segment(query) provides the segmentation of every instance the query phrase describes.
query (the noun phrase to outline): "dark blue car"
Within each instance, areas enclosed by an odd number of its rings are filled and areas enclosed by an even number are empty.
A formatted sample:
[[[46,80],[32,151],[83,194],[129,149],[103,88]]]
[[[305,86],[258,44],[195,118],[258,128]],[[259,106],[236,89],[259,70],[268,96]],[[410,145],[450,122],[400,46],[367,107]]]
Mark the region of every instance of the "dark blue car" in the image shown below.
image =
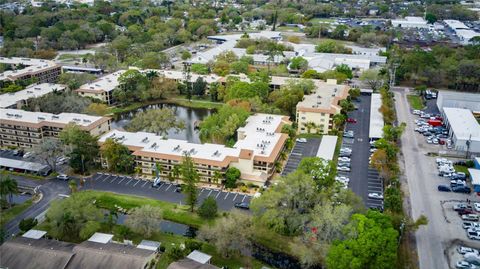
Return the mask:
[[[438,185],[438,191],[447,192],[451,192],[451,191],[450,187],[449,187],[445,185]]]

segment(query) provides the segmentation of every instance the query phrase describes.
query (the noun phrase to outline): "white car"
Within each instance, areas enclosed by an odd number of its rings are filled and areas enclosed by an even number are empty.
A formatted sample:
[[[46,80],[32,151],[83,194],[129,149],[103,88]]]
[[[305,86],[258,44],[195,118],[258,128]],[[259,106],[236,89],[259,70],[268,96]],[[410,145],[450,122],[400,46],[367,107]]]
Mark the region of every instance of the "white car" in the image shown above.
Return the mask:
[[[382,194],[376,193],[369,193],[368,196],[369,198],[376,199],[382,199],[384,198]]]
[[[474,207],[475,211],[480,212],[480,203],[474,203]]]
[[[34,155],[33,154],[32,152],[27,152],[23,155],[23,159],[24,157],[25,159],[30,157]]]
[[[307,141],[307,139],[305,138],[298,138],[297,137],[296,142],[302,143],[306,143]]]
[[[376,148],[372,148],[371,150],[370,148],[370,153],[374,153],[377,149]]]
[[[348,167],[344,166],[341,166],[337,167],[338,172],[339,171],[343,171],[350,172],[351,169]]]
[[[413,114],[416,115],[420,115],[421,113],[421,111],[419,110],[413,110]]]
[[[65,180],[65,181],[69,179],[69,176],[65,174],[59,174],[56,178],[60,180]]]
[[[345,162],[349,162],[352,160],[350,158],[346,157],[340,157],[339,156],[338,161]]]
[[[474,265],[469,263],[469,262],[462,260],[463,261],[458,261],[456,264],[455,268],[460,269],[472,269],[477,268]]]

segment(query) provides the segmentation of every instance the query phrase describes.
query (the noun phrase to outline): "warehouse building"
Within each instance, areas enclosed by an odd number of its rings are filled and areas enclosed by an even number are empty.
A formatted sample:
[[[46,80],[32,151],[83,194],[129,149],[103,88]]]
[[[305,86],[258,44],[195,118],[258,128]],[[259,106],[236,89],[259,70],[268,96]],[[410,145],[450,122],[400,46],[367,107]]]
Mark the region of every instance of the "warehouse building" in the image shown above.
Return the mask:
[[[391,20],[392,25],[393,27],[406,28],[428,28],[429,26],[426,20],[421,17],[409,16],[407,16],[403,19]]]
[[[480,153],[480,125],[475,118],[472,113],[469,109],[443,107],[443,113],[444,121],[445,125],[449,128],[449,136],[453,143],[455,150],[459,152],[472,153],[470,154]]]
[[[73,113],[65,113],[55,114],[39,112],[32,112],[14,109],[0,109],[0,146],[9,147],[9,146],[31,148],[41,143],[44,137],[58,137],[59,133],[69,124],[76,124],[82,129],[89,132],[91,135],[96,136],[102,135],[110,130],[110,117],[102,117]]]
[[[480,94],[476,93],[472,93],[453,91],[446,91],[442,90],[438,92],[437,102],[437,106],[442,113],[444,107],[456,108],[460,108],[467,109],[471,111],[475,114],[480,114]]]

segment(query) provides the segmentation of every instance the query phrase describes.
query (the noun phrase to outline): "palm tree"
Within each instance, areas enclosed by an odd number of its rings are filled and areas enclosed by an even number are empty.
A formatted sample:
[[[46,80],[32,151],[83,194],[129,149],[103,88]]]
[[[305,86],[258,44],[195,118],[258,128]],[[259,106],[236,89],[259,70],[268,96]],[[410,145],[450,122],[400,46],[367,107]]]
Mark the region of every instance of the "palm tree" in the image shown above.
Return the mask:
[[[70,189],[71,193],[73,193],[77,191],[77,185],[76,181],[72,179],[72,181],[71,179],[68,183],[68,185]]]
[[[140,166],[136,166],[134,169],[134,173],[135,173],[137,178],[139,177],[142,171],[142,168]]]
[[[319,127],[313,122],[305,122],[307,123],[303,123],[303,124],[307,130],[308,134],[309,132],[310,134],[312,129],[316,129]]]
[[[220,182],[221,175],[219,171],[214,171],[214,174],[212,180],[213,178],[213,183],[218,184],[219,180]]]
[[[13,199],[13,194],[17,194],[18,192],[18,185],[16,180],[12,179],[7,175],[2,175],[0,179],[0,199],[4,200],[6,195],[8,195],[8,201],[9,207],[12,203]]]
[[[172,169],[171,173],[174,179],[177,180],[179,178],[180,174],[180,167],[178,165],[174,165]]]
[[[333,116],[333,122],[335,126],[337,129],[341,127],[344,123],[346,119],[346,115],[342,114],[337,114]]]

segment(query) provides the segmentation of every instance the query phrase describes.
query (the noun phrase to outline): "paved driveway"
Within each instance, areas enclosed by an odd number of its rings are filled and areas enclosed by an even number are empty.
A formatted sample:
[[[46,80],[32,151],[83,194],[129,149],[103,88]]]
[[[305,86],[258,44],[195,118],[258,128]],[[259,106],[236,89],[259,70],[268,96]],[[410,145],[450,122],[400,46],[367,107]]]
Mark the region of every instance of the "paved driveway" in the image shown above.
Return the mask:
[[[151,181],[141,179],[127,176],[109,174],[105,173],[98,173],[87,179],[83,189],[90,189],[94,190],[107,191],[124,194],[142,196],[164,201],[176,203],[180,204],[184,203],[184,194],[176,191],[175,183],[165,182],[160,183],[159,187],[153,187]],[[198,204],[201,204],[204,199],[208,197],[214,197],[217,201],[218,208],[222,210],[229,210],[233,208],[235,203],[244,202],[249,203],[252,197],[246,194],[223,191],[206,188],[199,188],[199,195]]]
[[[314,157],[317,153],[320,145],[321,139],[319,138],[308,138],[306,142],[296,142],[289,156],[286,164],[282,172],[282,176],[286,175],[296,170],[301,160],[306,157]]]

